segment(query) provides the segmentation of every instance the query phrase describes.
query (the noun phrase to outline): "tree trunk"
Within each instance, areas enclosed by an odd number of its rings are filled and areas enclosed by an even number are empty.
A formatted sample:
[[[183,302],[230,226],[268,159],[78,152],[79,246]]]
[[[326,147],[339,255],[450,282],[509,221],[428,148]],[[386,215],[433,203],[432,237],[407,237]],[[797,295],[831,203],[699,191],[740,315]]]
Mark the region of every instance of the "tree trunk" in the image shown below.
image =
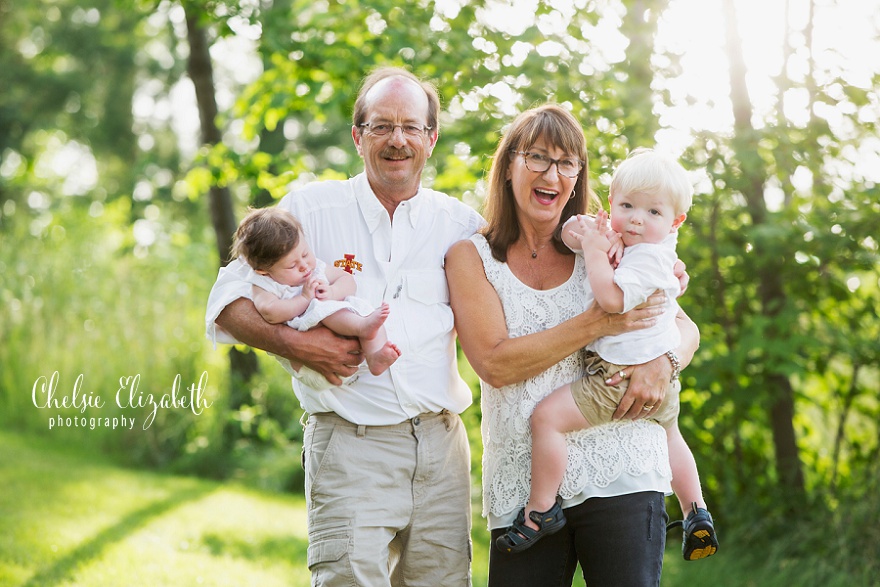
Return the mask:
[[[205,30],[200,23],[200,15],[197,8],[185,2],[188,44],[190,52],[187,70],[194,85],[200,119],[202,142],[207,145],[217,145],[221,140],[221,133],[216,123],[217,107],[212,64]],[[209,194],[209,206],[212,223],[216,235],[217,251],[221,266],[225,266],[230,260],[230,253],[233,235],[237,226],[233,209],[231,194],[227,187],[212,185]],[[249,381],[258,371],[257,355],[251,350],[240,351],[233,346],[230,350],[230,377],[229,410],[237,410],[248,401],[249,394],[245,391]],[[231,417],[224,428],[223,443],[228,450],[239,436],[241,432]]]
[[[185,3],[187,34],[190,52],[187,70],[195,89],[200,121],[202,144],[215,145],[221,141],[221,133],[216,123],[217,109],[212,64],[204,28],[200,24],[199,15],[191,5]],[[225,266],[229,261],[232,236],[237,226],[233,209],[231,196],[228,187],[212,185],[209,194],[209,208],[217,242],[217,250],[221,266]]]
[[[763,188],[767,175],[767,170],[754,148],[758,135],[751,123],[753,111],[746,84],[746,70],[733,0],[723,0],[726,20],[726,43],[730,69],[731,98],[735,123],[734,149],[741,168],[741,182],[736,186],[745,198],[753,226],[767,225],[769,215],[763,195]],[[777,468],[781,489],[792,498],[790,502],[793,506],[805,495],[804,480],[793,422],[794,414],[794,392],[789,377],[774,371],[772,366],[764,371],[764,382],[770,389],[772,395],[770,419]],[[759,264],[756,276],[759,301],[762,315],[768,318],[769,327],[765,337],[770,342],[779,341],[784,335],[774,327],[787,301],[782,279],[781,260],[766,254]]]
[[[846,392],[842,394],[841,403],[841,412],[839,416],[832,455],[832,472],[830,485],[832,493],[836,492],[840,460],[840,456],[845,438],[846,426],[846,422],[854,402],[859,393],[858,382],[861,366],[859,362],[855,362],[852,367],[851,379],[849,388]]]

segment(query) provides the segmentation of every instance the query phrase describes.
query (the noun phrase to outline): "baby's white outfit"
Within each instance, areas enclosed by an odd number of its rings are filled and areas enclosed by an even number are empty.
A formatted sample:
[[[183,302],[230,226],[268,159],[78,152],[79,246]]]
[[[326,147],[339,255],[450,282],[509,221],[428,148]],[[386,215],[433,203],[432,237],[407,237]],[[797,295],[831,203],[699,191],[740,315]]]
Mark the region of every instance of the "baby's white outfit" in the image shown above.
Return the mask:
[[[342,300],[324,300],[312,299],[308,307],[301,315],[289,320],[286,324],[300,331],[306,331],[314,327],[327,317],[341,310],[346,310],[354,312],[363,317],[370,315],[375,309],[365,300],[354,296],[349,296]],[[279,283],[267,276],[258,273],[251,268],[246,275],[246,281],[267,291],[281,299],[291,299],[302,294],[303,286],[291,286]],[[321,374],[305,366],[296,371],[288,359],[273,355],[289,373],[310,387],[317,389],[325,389],[333,387]],[[326,280],[326,263],[316,258],[316,266],[312,274],[313,278]]]

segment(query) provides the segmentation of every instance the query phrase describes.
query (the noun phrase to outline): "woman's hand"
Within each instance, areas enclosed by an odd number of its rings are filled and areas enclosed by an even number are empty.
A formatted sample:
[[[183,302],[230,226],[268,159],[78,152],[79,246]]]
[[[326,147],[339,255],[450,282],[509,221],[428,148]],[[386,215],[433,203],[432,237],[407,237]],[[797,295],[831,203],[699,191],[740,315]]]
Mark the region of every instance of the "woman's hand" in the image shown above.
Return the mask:
[[[625,378],[630,381],[629,386],[621,400],[613,416],[614,419],[628,419],[632,420],[651,417],[659,408],[664,398],[672,377],[673,367],[668,357],[664,354],[644,364],[626,367],[605,381],[610,385],[619,385]]]
[[[662,290],[657,290],[642,304],[623,314],[605,314],[605,327],[600,336],[616,335],[641,330],[655,325],[659,316],[663,313],[666,296]]]
[[[684,294],[688,286],[689,281],[690,277],[686,271],[686,266],[684,262],[679,259],[674,265],[673,270],[674,275],[679,279],[680,285],[680,291],[679,296]]]

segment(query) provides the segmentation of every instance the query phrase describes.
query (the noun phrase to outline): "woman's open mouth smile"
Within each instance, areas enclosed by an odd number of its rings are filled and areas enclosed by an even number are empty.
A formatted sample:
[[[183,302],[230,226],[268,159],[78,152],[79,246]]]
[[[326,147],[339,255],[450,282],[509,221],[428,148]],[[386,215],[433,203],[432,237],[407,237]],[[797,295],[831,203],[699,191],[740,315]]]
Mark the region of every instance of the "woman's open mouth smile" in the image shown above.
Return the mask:
[[[540,188],[535,188],[533,191],[535,198],[542,204],[548,205],[552,203],[557,198],[559,194],[557,191]]]

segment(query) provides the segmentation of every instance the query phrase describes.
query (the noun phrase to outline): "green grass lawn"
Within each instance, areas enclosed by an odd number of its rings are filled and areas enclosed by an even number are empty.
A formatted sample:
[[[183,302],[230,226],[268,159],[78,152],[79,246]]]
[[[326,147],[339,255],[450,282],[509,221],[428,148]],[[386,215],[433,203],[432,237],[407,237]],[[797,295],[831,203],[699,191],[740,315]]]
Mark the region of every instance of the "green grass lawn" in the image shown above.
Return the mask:
[[[257,491],[240,485],[164,475],[121,467],[107,458],[75,446],[62,446],[43,439],[0,432],[0,587],[88,586],[127,587],[199,586],[309,586],[309,574],[306,564],[307,540],[305,505],[302,496]],[[475,518],[475,585],[485,585],[488,537],[483,519]]]
[[[302,498],[261,493],[237,486],[128,470],[111,464],[101,457],[62,449],[37,440],[0,433],[0,585],[43,586],[286,586],[309,585],[309,574],[305,565],[307,540],[304,504]]]
[[[87,586],[129,587],[226,586],[308,586],[310,577],[306,565],[307,538],[304,500],[300,496],[259,491],[230,482],[221,483],[128,469],[77,446],[62,446],[44,439],[0,432],[0,587]],[[716,557],[692,563],[681,561],[679,536],[670,533],[662,585],[668,587],[701,584],[763,587],[802,584],[803,573],[792,583],[790,573],[767,572],[769,567],[784,567],[783,561],[761,561],[760,553],[749,553],[747,544],[722,539],[722,549]],[[488,534],[475,506],[473,575],[475,587],[486,585]],[[820,573],[822,585],[869,585],[851,576]],[[575,585],[584,585],[578,576]]]

